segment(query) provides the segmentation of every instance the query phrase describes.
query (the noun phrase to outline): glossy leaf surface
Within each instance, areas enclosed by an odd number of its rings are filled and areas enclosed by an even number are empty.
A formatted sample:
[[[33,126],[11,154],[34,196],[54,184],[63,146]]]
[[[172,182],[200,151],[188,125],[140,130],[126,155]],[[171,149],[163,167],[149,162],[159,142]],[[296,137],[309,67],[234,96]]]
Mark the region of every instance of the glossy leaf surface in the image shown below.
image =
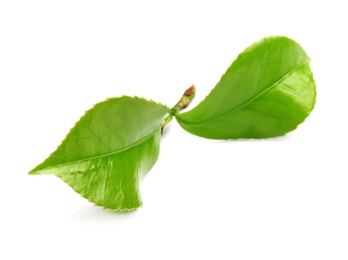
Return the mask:
[[[309,58],[301,46],[289,38],[279,36],[265,38],[249,47],[237,57],[212,91],[200,104],[190,111],[176,115],[177,120],[184,129],[193,134],[203,137],[215,139],[260,138],[266,138],[280,136],[295,129],[298,125],[304,121],[314,107],[316,95],[315,83],[309,65]]]
[[[29,174],[54,174],[70,185],[74,190],[95,204],[111,209],[124,210],[132,210],[142,205],[139,189],[139,183],[156,162],[159,154],[160,138],[160,128],[164,118],[170,111],[166,106],[140,98],[122,97],[120,98],[112,98],[97,104],[90,110],[76,123],[60,146],[41,164],[32,170]]]

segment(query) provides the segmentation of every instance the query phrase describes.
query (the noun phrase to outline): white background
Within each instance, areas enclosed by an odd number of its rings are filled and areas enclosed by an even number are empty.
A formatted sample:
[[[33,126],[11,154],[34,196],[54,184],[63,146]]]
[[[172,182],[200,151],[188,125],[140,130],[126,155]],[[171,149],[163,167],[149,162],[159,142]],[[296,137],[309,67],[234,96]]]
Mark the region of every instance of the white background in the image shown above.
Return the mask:
[[[347,133],[348,129],[347,80],[347,8],[343,6],[344,1],[171,1],[4,1],[0,1],[0,148],[1,158],[0,185],[0,259],[278,259],[348,259],[348,198]],[[205,97],[238,54],[255,41],[270,35],[285,35],[300,43],[312,59],[311,66],[317,85],[317,103],[312,113],[298,129],[284,137],[269,140],[231,141],[214,141],[196,137],[185,132],[173,121],[162,138],[160,158],[141,185],[144,206],[133,213],[114,213],[95,206],[81,197],[54,175],[28,176],[28,172],[50,154],[63,139],[76,120],[95,103],[114,96],[137,95],[173,106],[186,88],[193,84],[197,86],[197,96],[192,107]]]

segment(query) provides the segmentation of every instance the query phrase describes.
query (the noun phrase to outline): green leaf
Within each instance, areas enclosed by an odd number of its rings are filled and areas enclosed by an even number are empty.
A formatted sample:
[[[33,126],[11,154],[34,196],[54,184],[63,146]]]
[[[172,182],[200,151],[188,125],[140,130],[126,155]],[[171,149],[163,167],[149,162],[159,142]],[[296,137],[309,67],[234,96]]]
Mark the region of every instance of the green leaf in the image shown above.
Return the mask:
[[[166,106],[142,99],[123,96],[119,98],[112,98],[97,104],[91,109],[76,123],[60,146],[42,163],[32,170],[29,174],[54,174],[59,177],[84,197],[98,205],[117,210],[132,210],[142,205],[139,189],[139,183],[156,162],[159,154],[160,138],[160,130],[164,117],[171,111]]]
[[[295,129],[298,125],[304,121],[314,107],[316,95],[316,86],[309,65],[310,59],[300,45],[289,38],[278,36],[265,38],[249,47],[238,56],[222,77],[220,81],[207,97],[195,108],[185,113],[176,115],[177,120],[184,129],[191,133],[202,137],[214,139],[261,138],[266,138],[280,136]]]

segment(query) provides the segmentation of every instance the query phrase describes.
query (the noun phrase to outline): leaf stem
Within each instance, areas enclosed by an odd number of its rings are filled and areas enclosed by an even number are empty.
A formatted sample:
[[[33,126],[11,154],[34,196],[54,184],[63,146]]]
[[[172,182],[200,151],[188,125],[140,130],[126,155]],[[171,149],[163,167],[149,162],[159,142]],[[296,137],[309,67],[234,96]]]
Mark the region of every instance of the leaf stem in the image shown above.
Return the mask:
[[[171,110],[171,111],[170,115],[167,116],[164,121],[161,128],[161,133],[163,133],[163,130],[166,125],[172,120],[173,116],[177,114],[191,103],[194,98],[196,93],[196,89],[194,85],[191,86],[191,87],[186,90],[181,98]]]

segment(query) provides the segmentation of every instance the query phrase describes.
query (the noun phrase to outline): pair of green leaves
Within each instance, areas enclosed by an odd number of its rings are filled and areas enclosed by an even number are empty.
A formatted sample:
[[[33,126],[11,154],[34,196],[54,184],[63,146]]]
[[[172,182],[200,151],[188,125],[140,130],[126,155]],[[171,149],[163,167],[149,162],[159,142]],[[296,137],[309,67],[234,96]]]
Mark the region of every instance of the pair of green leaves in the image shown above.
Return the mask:
[[[309,58],[300,45],[288,38],[279,36],[265,38],[249,47],[237,57],[208,96],[198,105],[190,111],[180,114],[179,109],[187,105],[194,96],[194,88],[189,89],[178,104],[172,110],[164,105],[143,99],[124,96],[119,98],[111,98],[94,106],[77,122],[60,146],[42,163],[32,170],[29,174],[54,174],[59,177],[84,197],[97,205],[116,210],[134,210],[142,205],[139,189],[139,183],[156,162],[159,154],[161,128],[174,116],[183,129],[195,135],[212,139],[265,138],[281,136],[294,129],[304,121],[314,107],[316,94],[315,83],[309,65]]]

